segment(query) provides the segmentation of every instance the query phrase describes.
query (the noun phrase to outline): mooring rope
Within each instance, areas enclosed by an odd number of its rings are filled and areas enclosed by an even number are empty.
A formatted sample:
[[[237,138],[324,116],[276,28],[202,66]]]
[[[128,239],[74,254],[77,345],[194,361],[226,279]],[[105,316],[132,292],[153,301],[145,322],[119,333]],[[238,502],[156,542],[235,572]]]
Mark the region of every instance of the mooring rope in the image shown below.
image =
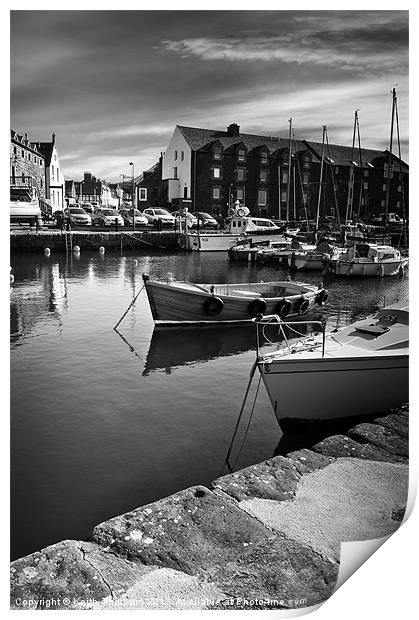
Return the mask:
[[[144,239],[136,237],[132,233],[128,233],[124,232],[123,234],[127,237],[151,246],[166,250],[169,249],[164,246],[163,246],[146,241]]]
[[[137,294],[134,298],[129,305],[127,309],[122,316],[115,326],[112,328],[116,331],[119,325],[125,317],[128,312],[133,305],[140,294],[144,288],[145,285],[143,285]]]

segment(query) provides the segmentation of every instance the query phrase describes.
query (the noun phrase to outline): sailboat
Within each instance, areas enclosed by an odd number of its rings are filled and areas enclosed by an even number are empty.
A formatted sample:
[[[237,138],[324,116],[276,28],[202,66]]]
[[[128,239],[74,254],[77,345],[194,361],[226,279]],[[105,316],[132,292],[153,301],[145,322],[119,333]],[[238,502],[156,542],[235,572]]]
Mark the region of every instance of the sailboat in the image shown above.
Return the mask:
[[[408,263],[408,258],[402,256],[399,250],[386,243],[369,243],[365,241],[358,243],[354,241],[339,256],[329,260],[329,270],[336,275],[363,277],[403,276]],[[393,175],[392,166],[393,159],[392,150],[394,123],[395,114],[397,119],[397,133],[399,138],[397,103],[395,87],[392,92],[393,98],[390,140],[388,162],[384,168],[384,175],[387,179],[386,186],[386,210],[384,215],[385,221],[384,231],[388,230],[388,211],[390,191],[390,181]],[[348,223],[348,217],[352,215],[352,207],[354,180],[353,162],[352,163],[349,184],[346,217]],[[355,111],[354,136],[352,147],[353,153],[355,138],[355,132],[357,128],[359,138],[359,118]],[[363,184],[361,180],[360,198],[358,212],[359,217],[362,201],[362,190]],[[399,162],[401,162],[400,151],[400,140],[399,143]],[[362,171],[362,159],[360,159],[361,169]]]

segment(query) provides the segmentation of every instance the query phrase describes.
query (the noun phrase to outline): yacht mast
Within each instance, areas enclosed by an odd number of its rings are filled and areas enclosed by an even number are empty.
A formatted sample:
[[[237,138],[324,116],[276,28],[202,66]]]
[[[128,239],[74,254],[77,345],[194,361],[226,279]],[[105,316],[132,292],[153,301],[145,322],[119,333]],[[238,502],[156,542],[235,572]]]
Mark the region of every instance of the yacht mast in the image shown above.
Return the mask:
[[[356,109],[355,113],[353,129],[352,151],[351,154],[351,165],[349,173],[348,188],[347,202],[345,220],[345,225],[347,225],[349,220],[352,216],[353,197],[354,181],[354,149],[355,143],[356,129],[358,116],[358,112]]]
[[[317,243],[318,228],[319,226],[319,219],[322,189],[323,174],[324,160],[325,134],[326,134],[326,125],[323,126],[322,143],[321,162],[320,177],[318,197],[317,212],[316,216],[315,237]]]
[[[387,179],[386,184],[385,215],[385,228],[388,229],[388,210],[389,206],[390,186],[390,180],[392,177],[392,154],[393,142],[394,120],[395,116],[396,100],[397,100],[395,87],[393,87],[392,92],[392,109],[391,124],[390,139],[388,161],[387,168],[386,172],[386,166],[384,166],[384,177]]]
[[[292,157],[291,148],[291,143],[292,123],[292,116],[289,120],[289,145],[288,162],[288,166],[287,189],[286,212],[286,219],[288,223],[289,218],[290,212],[289,214],[290,199],[291,175],[291,155]]]

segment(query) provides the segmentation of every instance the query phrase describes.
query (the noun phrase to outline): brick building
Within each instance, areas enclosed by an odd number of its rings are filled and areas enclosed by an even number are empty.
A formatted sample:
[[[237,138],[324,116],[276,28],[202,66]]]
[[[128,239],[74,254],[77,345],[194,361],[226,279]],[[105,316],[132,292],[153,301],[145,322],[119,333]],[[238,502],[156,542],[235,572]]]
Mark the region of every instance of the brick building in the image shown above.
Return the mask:
[[[39,150],[37,144],[28,140],[27,133],[23,137],[11,129],[10,156],[10,185],[36,186],[40,199],[46,199],[45,159],[44,154]]]
[[[138,177],[134,181],[136,196],[136,202],[138,209],[142,210],[148,207],[168,207],[168,182],[162,179],[162,169],[163,155],[161,154],[158,161],[152,167],[145,171]],[[172,206],[176,203],[172,202]]]
[[[252,214],[279,219],[315,219],[319,193],[322,143],[303,140],[291,140],[291,172],[289,176],[289,140],[280,138],[241,133],[238,124],[232,124],[224,131],[176,126],[161,163],[161,185],[167,184],[167,203],[173,207],[184,199],[192,201],[193,209],[225,216],[230,203],[238,199],[247,206]],[[320,217],[339,214],[344,220],[347,206],[349,177],[352,169],[354,177],[352,214],[364,219],[369,219],[385,210],[389,165],[389,152],[369,149],[354,150],[350,147],[329,144],[325,146],[320,211]],[[392,154],[390,169],[389,210],[403,216],[403,208],[408,215],[408,165]]]

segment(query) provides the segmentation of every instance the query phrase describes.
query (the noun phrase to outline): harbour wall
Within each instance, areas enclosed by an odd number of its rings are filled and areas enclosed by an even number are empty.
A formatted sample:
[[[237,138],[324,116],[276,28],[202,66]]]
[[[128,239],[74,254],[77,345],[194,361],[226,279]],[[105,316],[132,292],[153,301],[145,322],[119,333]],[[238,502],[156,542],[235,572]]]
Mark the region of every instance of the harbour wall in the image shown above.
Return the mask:
[[[53,251],[64,251],[68,248],[79,246],[81,250],[92,250],[97,251],[101,246],[108,250],[149,249],[153,248],[171,250],[179,249],[178,238],[178,233],[171,231],[137,231],[133,232],[117,231],[96,232],[90,231],[73,231],[65,233],[60,230],[53,230],[29,231],[18,230],[10,232],[10,252],[43,252],[46,247]]]
[[[341,541],[381,539],[391,534],[400,526],[406,507],[408,488],[408,405],[356,425],[343,434],[328,436],[308,448],[299,449],[216,479],[210,485],[192,487],[98,524],[87,541],[65,540],[11,563],[11,609],[285,609],[309,607],[319,604],[331,596],[338,579]]]

